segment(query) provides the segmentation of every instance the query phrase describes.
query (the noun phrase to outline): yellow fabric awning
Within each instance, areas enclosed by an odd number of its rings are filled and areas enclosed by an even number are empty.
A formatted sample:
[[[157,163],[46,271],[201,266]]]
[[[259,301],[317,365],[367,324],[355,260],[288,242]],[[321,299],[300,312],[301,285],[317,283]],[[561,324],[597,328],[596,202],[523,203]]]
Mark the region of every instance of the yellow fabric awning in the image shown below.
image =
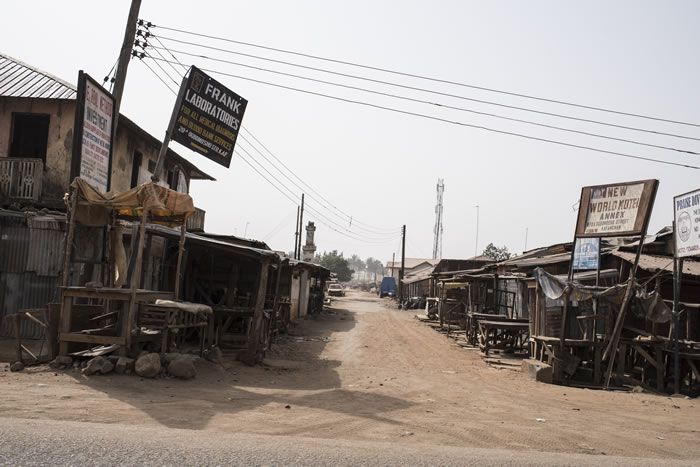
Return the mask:
[[[151,182],[144,183],[130,190],[120,193],[103,193],[97,190],[84,180],[76,177],[71,186],[77,191],[78,199],[76,210],[76,220],[83,225],[94,226],[101,226],[109,223],[111,213],[115,213],[119,218],[140,219],[145,209],[149,215],[149,221],[170,226],[182,225],[195,210],[192,198],[188,194],[175,191]]]

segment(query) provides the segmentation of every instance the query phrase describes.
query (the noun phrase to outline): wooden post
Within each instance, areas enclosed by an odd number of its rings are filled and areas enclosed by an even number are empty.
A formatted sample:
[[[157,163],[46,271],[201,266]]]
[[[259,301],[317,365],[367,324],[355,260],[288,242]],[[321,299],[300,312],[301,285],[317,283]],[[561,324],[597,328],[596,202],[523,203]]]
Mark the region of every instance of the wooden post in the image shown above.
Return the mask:
[[[67,287],[70,282],[70,274],[73,242],[75,233],[75,212],[77,205],[78,192],[71,189],[68,213],[68,222],[64,252],[62,286]]]
[[[264,320],[264,305],[266,294],[269,271],[270,260],[266,258],[261,260],[261,265],[257,283],[257,290],[254,310],[253,321],[248,334],[247,352],[243,360],[247,365],[254,365],[258,363],[262,360],[263,354],[261,347],[261,337],[264,327],[263,318]]]
[[[179,242],[178,256],[177,261],[175,283],[175,287],[174,291],[176,300],[181,298],[181,285],[182,265],[183,257],[185,249],[186,231],[186,222],[181,225],[181,232]]]
[[[135,260],[135,269],[130,284],[130,299],[127,307],[126,320],[122,329],[122,334],[125,339],[125,348],[120,350],[123,354],[131,350],[132,338],[132,329],[135,319],[137,307],[137,292],[140,282],[142,270],[142,260],[144,244],[145,228],[148,214],[147,209],[144,208],[138,232],[138,239],[136,244],[137,252]]]
[[[273,311],[271,316],[270,335],[270,345],[272,342],[272,337],[276,331],[277,321],[277,316],[279,305],[279,292],[281,276],[283,262],[280,258],[277,263],[277,272],[275,286],[275,290],[273,306]],[[323,301],[321,298],[321,305]]]
[[[674,394],[678,394],[680,391],[680,367],[679,344],[679,324],[680,326],[679,316],[680,312],[679,307],[681,284],[683,262],[683,258],[674,258],[674,294],[672,316],[673,335],[674,387]]]

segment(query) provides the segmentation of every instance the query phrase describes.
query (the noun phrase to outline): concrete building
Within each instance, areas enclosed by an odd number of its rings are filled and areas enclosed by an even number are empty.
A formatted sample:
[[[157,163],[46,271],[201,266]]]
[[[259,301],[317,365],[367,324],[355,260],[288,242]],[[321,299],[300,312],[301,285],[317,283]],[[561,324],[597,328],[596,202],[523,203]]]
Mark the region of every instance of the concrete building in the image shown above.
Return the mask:
[[[0,52],[0,205],[15,204],[62,209],[64,195],[69,187],[76,99],[76,86]],[[111,191],[125,191],[149,179],[154,169],[161,141],[121,114],[113,147],[111,178]],[[165,160],[162,184],[181,192],[188,192],[191,180],[212,180],[214,179],[170,149]],[[200,216],[203,224],[203,212]]]

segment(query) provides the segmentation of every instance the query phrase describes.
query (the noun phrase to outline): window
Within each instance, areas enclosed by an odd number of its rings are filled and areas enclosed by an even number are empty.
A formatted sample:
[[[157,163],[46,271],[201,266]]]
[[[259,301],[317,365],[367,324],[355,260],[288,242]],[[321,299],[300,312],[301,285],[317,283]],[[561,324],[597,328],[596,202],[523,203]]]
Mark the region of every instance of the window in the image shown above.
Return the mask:
[[[140,167],[141,169],[142,159],[143,157],[141,152],[137,151],[134,151],[133,156],[132,165],[131,182],[130,187],[132,188],[136,187],[139,183]]]
[[[9,157],[40,158],[45,162],[48,142],[49,122],[49,116],[41,114],[21,113],[12,113],[12,120],[11,140]]]
[[[179,176],[179,172],[178,168],[173,168],[172,170],[168,170],[167,173],[167,180],[166,180],[169,187],[173,190],[177,191],[178,187]]]

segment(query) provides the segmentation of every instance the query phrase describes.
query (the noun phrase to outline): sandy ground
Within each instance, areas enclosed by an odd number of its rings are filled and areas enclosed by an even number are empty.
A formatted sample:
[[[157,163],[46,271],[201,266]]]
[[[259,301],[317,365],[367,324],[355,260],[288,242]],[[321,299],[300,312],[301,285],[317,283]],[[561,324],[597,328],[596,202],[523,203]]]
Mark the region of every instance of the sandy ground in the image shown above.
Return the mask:
[[[166,378],[151,380],[119,375],[85,377],[76,371],[55,372],[45,366],[31,367],[20,373],[9,372],[7,363],[0,363],[0,424],[11,424],[14,419],[44,419],[136,425],[232,433],[263,434],[298,437],[473,447],[692,460],[700,459],[700,401],[643,394],[596,391],[536,383],[517,371],[486,366],[476,350],[463,349],[414,318],[414,313],[395,310],[370,294],[354,293],[335,301],[330,312],[298,324],[271,352],[268,366],[250,368],[232,360],[220,365],[198,361],[198,377],[190,382]],[[8,342],[3,342],[0,360],[8,361]]]

